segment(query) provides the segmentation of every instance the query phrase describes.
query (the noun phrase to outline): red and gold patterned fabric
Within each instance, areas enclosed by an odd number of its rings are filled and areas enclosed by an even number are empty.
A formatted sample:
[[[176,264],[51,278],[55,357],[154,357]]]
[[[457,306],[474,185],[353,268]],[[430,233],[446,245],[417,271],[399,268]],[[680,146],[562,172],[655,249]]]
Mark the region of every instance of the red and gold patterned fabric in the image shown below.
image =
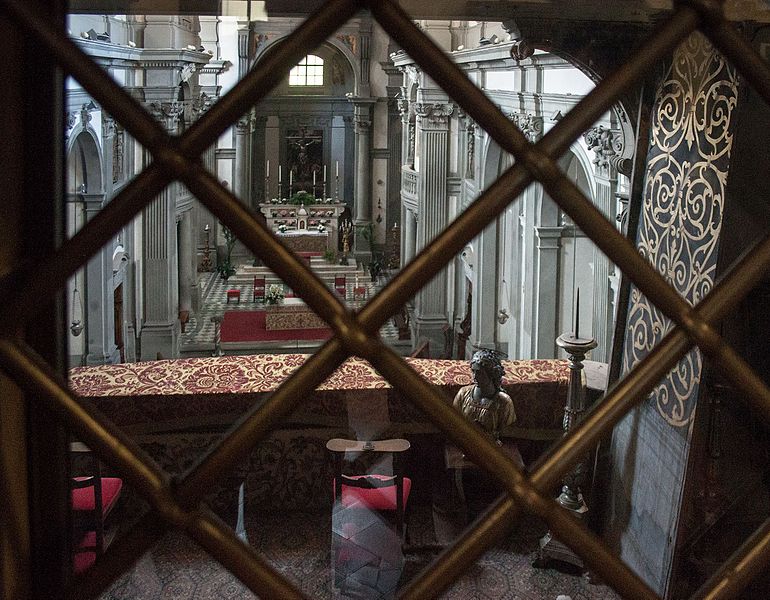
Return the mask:
[[[101,410],[120,426],[137,426],[144,424],[185,424],[225,422],[249,409],[253,404],[275,389],[308,358],[303,354],[262,354],[258,355],[181,359],[75,368],[70,371],[70,385],[77,394],[94,399]],[[303,401],[292,416],[294,421],[306,424],[331,425],[346,417],[360,399],[368,403],[380,396],[388,402],[389,419],[393,423],[426,424],[430,421],[396,390],[365,360],[350,357],[311,396],[313,402]],[[567,393],[569,372],[566,360],[528,360],[524,361],[502,361],[505,369],[504,387],[514,400],[517,421],[513,430],[532,432],[560,429]],[[467,361],[406,358],[407,362],[419,374],[443,390],[449,404],[459,388],[472,382],[472,374]]]

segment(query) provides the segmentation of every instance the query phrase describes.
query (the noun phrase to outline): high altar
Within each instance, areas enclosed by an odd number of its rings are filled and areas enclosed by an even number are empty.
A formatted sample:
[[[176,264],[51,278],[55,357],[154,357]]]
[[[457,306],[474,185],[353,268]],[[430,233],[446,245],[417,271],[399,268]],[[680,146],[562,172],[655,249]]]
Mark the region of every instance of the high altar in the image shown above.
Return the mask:
[[[338,220],[345,207],[344,203],[330,201],[320,200],[308,206],[291,204],[284,202],[268,202],[259,204],[260,210],[266,219],[268,227],[280,236],[283,243],[297,253],[323,254],[327,249],[336,249],[338,241]],[[319,231],[319,225],[325,230]]]

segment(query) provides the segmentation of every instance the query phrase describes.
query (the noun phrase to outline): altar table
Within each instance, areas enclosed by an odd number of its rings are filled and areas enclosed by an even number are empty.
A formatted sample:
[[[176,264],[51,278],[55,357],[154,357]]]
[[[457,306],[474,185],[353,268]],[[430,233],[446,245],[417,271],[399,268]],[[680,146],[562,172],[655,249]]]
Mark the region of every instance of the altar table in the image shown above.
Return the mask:
[[[329,237],[326,231],[322,232],[310,230],[292,230],[277,234],[282,243],[297,253],[312,253],[322,255],[329,247],[328,241]]]
[[[282,303],[273,305],[267,304],[265,307],[265,330],[306,329],[326,329],[330,326],[299,298],[285,298]]]

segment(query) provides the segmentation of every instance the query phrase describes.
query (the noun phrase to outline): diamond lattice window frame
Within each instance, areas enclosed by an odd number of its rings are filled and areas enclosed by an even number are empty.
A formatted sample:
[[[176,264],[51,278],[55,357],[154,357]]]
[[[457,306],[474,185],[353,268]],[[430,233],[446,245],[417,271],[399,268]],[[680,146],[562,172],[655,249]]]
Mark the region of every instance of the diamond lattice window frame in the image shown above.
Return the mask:
[[[531,146],[513,124],[498,112],[395,3],[336,0],[327,2],[292,36],[180,138],[169,138],[144,111],[69,42],[63,30],[35,11],[42,3],[6,0],[2,13],[54,56],[156,159],[105,208],[36,270],[21,269],[6,258],[0,318],[0,367],[38,407],[53,414],[115,466],[154,508],[89,574],[89,587],[78,591],[94,595],[127,567],[127,558],[147,549],[167,527],[178,527],[197,541],[255,592],[268,597],[302,597],[298,590],[223,526],[200,501],[201,494],[289,412],[305,390],[318,386],[350,353],[366,358],[475,460],[499,476],[507,492],[485,513],[485,518],[400,593],[405,597],[432,597],[445,588],[506,530],[523,508],[543,517],[555,533],[570,541],[589,566],[626,597],[655,598],[651,590],[586,529],[557,510],[547,491],[695,344],[764,416],[770,412],[770,391],[716,332],[714,326],[747,292],[770,263],[770,240],[761,241],[695,308],[686,304],[564,177],[554,163],[576,137],[610,107],[614,100],[691,32],[700,28],[765,100],[770,99],[770,70],[720,13],[720,3],[700,0],[676,3],[676,10],[659,24],[649,42],[618,71],[609,76],[537,144]],[[274,86],[307,50],[315,47],[363,7],[368,8],[383,28],[506,150],[516,157],[516,163],[357,314],[350,313],[242,207],[236,198],[198,166],[204,148]],[[335,329],[335,337],[284,383],[263,407],[251,414],[185,478],[174,486],[126,435],[103,422],[95,408],[73,396],[56,367],[55,353],[39,354],[19,335],[19,323],[27,324],[28,334],[37,330],[40,304],[28,300],[53,297],[89,255],[99,248],[173,179],[179,179]],[[534,179],[540,180],[550,196],[676,325],[657,348],[607,393],[601,404],[526,476],[468,424],[376,337],[379,326],[427,279],[443,267],[442,256],[453,256],[491,221]],[[731,598],[766,564],[770,525],[765,525],[712,577],[698,597]],[[26,190],[12,188],[13,206],[21,213]],[[55,170],[61,168],[61,153],[53,152]],[[35,166],[29,156],[20,166]],[[57,98],[45,98],[56,107]]]

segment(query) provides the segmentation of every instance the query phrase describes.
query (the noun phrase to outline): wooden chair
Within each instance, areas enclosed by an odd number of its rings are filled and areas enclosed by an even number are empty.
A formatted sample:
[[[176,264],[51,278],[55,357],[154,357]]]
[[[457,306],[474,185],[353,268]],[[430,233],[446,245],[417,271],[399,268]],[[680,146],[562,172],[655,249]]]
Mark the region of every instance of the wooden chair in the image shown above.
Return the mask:
[[[334,281],[334,287],[337,293],[344,299],[346,298],[346,276],[335,276]]]
[[[71,505],[74,529],[73,568],[75,573],[80,573],[90,567],[106,549],[112,538],[112,531],[106,532],[105,524],[108,517],[115,507],[121,494],[123,484],[122,479],[115,477],[102,477],[100,460],[88,447],[79,442],[74,442],[70,446],[74,467],[71,479]]]
[[[334,460],[332,527],[332,569],[334,585],[344,591],[351,583],[388,598],[391,586],[398,581],[403,560],[402,547],[405,529],[405,513],[412,485],[411,479],[403,474],[403,455],[410,447],[409,441],[402,439],[363,441],[336,438],[328,441],[326,445]],[[370,468],[355,468],[373,457],[378,460],[392,457],[392,465],[375,464]]]
[[[266,288],[265,283],[265,277],[259,277],[255,276],[253,280],[253,302],[264,301]]]

